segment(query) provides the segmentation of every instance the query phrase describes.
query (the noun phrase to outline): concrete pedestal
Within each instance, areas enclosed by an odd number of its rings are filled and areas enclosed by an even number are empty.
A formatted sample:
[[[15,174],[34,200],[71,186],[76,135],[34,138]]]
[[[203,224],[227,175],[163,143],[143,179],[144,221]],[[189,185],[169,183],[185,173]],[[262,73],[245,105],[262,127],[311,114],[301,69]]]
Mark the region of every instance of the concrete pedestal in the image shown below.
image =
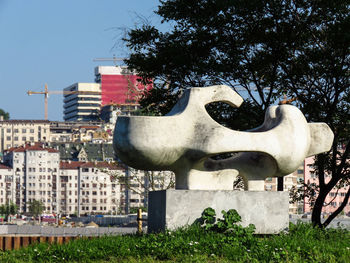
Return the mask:
[[[201,217],[201,213],[208,207],[215,209],[218,218],[222,218],[221,211],[223,210],[236,209],[242,219],[241,225],[246,226],[250,224],[255,224],[257,234],[276,234],[288,228],[289,222],[288,207],[289,209],[289,196],[287,192],[229,191],[189,190],[165,190],[163,191],[155,191],[149,193],[148,219],[148,232],[156,232],[168,229],[173,230],[179,227],[192,224],[197,219]]]

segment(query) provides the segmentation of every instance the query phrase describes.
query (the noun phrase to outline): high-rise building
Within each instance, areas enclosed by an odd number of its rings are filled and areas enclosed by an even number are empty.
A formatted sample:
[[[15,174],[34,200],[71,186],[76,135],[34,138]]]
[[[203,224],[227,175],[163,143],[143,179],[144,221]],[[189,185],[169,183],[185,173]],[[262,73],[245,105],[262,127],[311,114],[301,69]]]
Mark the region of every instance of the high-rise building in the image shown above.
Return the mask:
[[[138,75],[124,66],[100,66],[95,68],[95,79],[96,83],[76,83],[64,89],[65,93],[64,98],[64,121],[85,121],[96,120],[100,118],[100,113],[103,106],[104,108],[104,115],[106,118],[110,111],[122,112],[120,114],[133,112],[138,106],[138,100],[143,90],[152,88],[152,84],[145,87],[143,84],[138,81]],[[72,91],[72,95],[68,93]],[[92,93],[97,91],[97,94]]]
[[[101,105],[101,87],[99,83],[76,83],[64,89],[65,92],[64,97],[64,121],[87,121],[94,120],[98,119],[99,114]]]
[[[135,72],[131,71],[125,66],[100,66],[95,68],[95,81],[101,84],[101,90],[102,94],[101,99],[101,104],[102,106],[114,104],[120,105],[129,104],[134,104],[138,102],[138,96],[140,95],[140,91],[144,90],[145,86],[138,82],[138,77]]]

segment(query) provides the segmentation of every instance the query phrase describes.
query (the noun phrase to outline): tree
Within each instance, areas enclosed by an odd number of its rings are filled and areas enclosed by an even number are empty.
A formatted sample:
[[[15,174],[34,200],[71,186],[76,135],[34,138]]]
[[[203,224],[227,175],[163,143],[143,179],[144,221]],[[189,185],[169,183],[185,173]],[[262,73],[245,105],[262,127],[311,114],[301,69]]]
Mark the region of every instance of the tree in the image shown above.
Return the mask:
[[[30,214],[35,218],[39,216],[39,223],[40,221],[40,216],[45,209],[45,207],[42,201],[38,200],[33,200],[29,202],[29,204],[28,209]]]
[[[124,168],[124,171],[116,170],[105,170],[105,173],[109,174],[112,182],[117,182],[124,188],[134,194],[138,195],[140,199],[148,200],[149,191],[164,190],[174,188],[175,184],[175,176],[172,172],[166,171],[139,171],[121,164],[119,166]],[[126,206],[124,207],[126,212],[127,212]],[[122,204],[119,205],[122,207]]]
[[[297,104],[305,114],[308,121],[324,121],[330,126],[335,135],[332,151],[316,156],[315,166],[319,179],[319,190],[314,205],[312,221],[316,226],[325,227],[342,210],[349,200],[350,190],[346,194],[342,204],[325,222],[321,222],[321,210],[326,197],[333,188],[349,184],[349,165],[350,141],[349,114],[350,110],[349,71],[350,22],[349,11],[350,1],[302,0],[281,1],[277,0],[254,0],[250,1],[238,0],[199,0],[195,1],[173,0],[161,1],[156,14],[162,18],[162,23],[168,23],[170,31],[164,32],[147,23],[128,31],[124,40],[132,53],[126,63],[129,67],[136,70],[144,83],[154,82],[154,89],[144,93],[140,102],[144,111],[164,114],[168,112],[184,89],[195,86],[204,86],[214,84],[227,84],[247,98],[241,109],[232,109],[222,104],[208,105],[208,110],[214,119],[234,129],[244,129],[261,124],[266,107],[275,103],[285,94],[297,99]],[[331,180],[326,183],[325,174],[331,175]]]
[[[6,112],[2,109],[0,109],[0,116],[3,116],[4,120],[8,120],[10,118],[10,114],[7,112]]]
[[[1,215],[5,215],[5,220],[8,220],[8,216],[11,215],[13,215],[17,213],[18,212],[18,208],[17,205],[12,202],[8,203],[10,204],[4,204],[0,206],[0,213]]]

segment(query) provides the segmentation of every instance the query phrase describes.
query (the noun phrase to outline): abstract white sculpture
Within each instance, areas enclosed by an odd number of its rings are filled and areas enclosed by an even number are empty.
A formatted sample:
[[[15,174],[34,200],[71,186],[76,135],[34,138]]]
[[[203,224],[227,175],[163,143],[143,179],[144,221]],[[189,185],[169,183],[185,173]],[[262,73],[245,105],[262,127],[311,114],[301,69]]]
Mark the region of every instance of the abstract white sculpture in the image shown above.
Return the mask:
[[[267,109],[264,123],[259,127],[249,131],[241,132],[229,129],[217,123],[210,117],[205,108],[206,104],[219,101],[227,103],[234,107],[239,107],[244,100],[228,86],[220,85],[202,88],[193,88],[186,91],[171,111],[166,116],[158,117],[139,116],[123,117],[118,117],[114,134],[114,148],[119,158],[128,165],[137,169],[148,170],[170,170],[176,173],[176,189],[217,190],[232,190],[233,182],[238,174],[244,178],[246,189],[250,190],[263,191],[265,178],[286,175],[295,171],[306,157],[327,151],[331,148],[334,134],[325,123],[308,123],[302,113],[295,107],[290,105],[272,106]],[[223,153],[237,153],[233,157],[222,160],[214,160],[209,157]]]

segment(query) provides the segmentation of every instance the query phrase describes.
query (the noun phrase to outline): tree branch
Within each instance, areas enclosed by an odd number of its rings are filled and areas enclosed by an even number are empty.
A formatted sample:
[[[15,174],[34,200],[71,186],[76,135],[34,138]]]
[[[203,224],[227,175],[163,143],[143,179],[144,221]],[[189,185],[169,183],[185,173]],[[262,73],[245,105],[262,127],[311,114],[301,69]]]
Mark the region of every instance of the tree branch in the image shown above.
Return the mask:
[[[350,195],[350,187],[349,187],[345,197],[344,198],[342,204],[328,217],[322,225],[324,226],[322,227],[327,227],[332,220],[344,209],[348,202]]]

